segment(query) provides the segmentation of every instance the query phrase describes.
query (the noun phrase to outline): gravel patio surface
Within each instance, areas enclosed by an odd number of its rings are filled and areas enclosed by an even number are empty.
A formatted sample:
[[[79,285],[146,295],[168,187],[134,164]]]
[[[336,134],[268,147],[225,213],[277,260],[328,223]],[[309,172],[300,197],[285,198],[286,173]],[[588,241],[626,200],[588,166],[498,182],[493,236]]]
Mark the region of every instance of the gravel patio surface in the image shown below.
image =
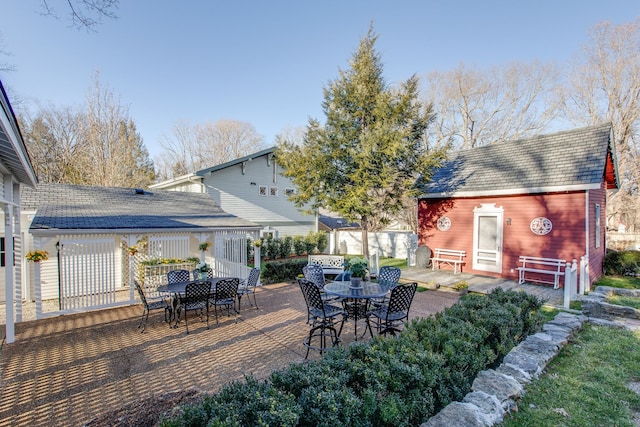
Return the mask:
[[[244,301],[237,323],[230,317],[222,316],[217,327],[214,317],[210,318],[210,329],[190,312],[189,335],[185,332],[184,322],[174,329],[168,326],[161,311],[152,312],[145,332],[141,334],[137,328],[142,310],[141,304],[17,323],[16,340],[11,344],[3,343],[0,355],[0,382],[3,388],[0,403],[0,426],[81,426],[108,415],[126,405],[155,398],[161,400],[175,392],[213,392],[229,381],[242,379],[249,374],[261,379],[266,378],[272,371],[303,361],[306,349],[302,344],[309,330],[305,302],[296,283],[283,283],[259,287],[257,295],[259,309],[252,308]],[[455,303],[459,296],[452,292],[431,290],[416,293],[410,312],[410,318],[429,316]],[[343,345],[347,345],[354,338],[353,321],[349,320],[342,333]],[[360,321],[357,332],[364,331],[364,324]],[[320,357],[312,352],[310,359]],[[120,425],[128,425],[124,419]]]

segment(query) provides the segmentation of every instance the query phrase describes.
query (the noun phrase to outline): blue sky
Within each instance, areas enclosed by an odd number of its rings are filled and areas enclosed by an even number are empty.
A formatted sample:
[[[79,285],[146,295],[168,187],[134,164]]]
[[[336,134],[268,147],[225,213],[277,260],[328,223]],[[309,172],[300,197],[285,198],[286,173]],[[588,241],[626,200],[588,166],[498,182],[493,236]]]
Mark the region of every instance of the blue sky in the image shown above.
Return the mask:
[[[16,71],[0,73],[0,77],[11,95],[30,105],[81,106],[97,70],[101,81],[126,105],[153,158],[161,151],[159,141],[180,120],[198,122],[231,119],[252,123],[270,147],[276,135],[287,127],[306,126],[309,116],[323,121],[321,106],[323,85],[338,76],[338,69],[348,69],[348,61],[372,22],[379,37],[377,45],[384,64],[384,76],[388,82],[399,82],[414,74],[423,76],[432,71],[447,71],[461,63],[486,68],[516,61],[552,61],[563,64],[586,43],[589,28],[605,19],[617,24],[633,21],[640,13],[640,3],[636,0],[481,1],[379,0],[216,1],[122,0],[115,21],[106,21],[93,33],[69,27],[64,0],[49,0],[60,12],[61,20],[38,15],[40,0],[0,0],[0,35],[3,49],[13,54],[0,60],[14,65]]]

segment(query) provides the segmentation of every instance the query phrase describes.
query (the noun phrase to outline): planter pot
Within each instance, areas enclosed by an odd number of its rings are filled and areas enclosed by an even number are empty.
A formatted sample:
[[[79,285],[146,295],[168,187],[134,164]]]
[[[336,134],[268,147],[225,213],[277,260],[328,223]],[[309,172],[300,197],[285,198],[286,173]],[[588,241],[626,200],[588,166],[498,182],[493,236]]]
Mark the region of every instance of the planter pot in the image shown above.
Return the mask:
[[[468,288],[464,288],[466,289],[461,289],[457,291],[460,295],[464,295],[468,294],[469,291]]]
[[[350,279],[352,289],[353,288],[362,288],[362,278],[356,277],[351,277]]]

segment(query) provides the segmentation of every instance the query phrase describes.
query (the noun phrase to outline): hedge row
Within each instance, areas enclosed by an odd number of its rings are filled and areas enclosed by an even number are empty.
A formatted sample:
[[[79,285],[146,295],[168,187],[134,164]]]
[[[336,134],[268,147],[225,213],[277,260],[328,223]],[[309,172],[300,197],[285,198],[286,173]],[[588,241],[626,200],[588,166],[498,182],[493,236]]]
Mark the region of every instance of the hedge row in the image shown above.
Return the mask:
[[[631,276],[635,276],[640,275],[640,251],[634,250],[621,251],[607,250],[603,263],[603,267],[604,273],[608,275]]]
[[[539,310],[543,301],[522,292],[504,291],[499,289],[486,296],[472,295],[465,296],[455,305],[432,317],[414,320],[398,338],[376,338],[366,342],[353,343],[347,348],[334,348],[319,361],[292,365],[285,369],[273,372],[267,380],[259,381],[252,377],[228,384],[218,393],[204,397],[200,404],[186,407],[175,418],[161,421],[160,426],[267,426],[417,426],[452,401],[461,399],[469,392],[473,380],[481,370],[497,366],[510,349],[530,334],[540,330],[543,320]]]
[[[308,260],[306,258],[302,259],[296,259],[284,261],[276,261],[264,263],[261,273],[261,283],[265,284],[285,282],[295,280],[302,271],[303,267],[308,264]]]

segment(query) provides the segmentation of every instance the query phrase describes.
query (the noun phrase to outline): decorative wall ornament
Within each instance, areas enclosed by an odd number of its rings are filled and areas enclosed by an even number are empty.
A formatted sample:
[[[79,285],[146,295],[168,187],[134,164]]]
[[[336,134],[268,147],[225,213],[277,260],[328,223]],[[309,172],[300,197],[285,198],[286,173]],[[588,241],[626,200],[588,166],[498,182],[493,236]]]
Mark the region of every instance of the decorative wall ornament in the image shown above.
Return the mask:
[[[437,224],[437,228],[441,231],[445,231],[449,230],[451,226],[451,222],[449,218],[447,216],[443,216],[438,219]]]
[[[530,228],[533,233],[537,235],[545,235],[551,232],[552,228],[552,222],[548,218],[544,217],[537,217],[532,220],[530,224]]]

